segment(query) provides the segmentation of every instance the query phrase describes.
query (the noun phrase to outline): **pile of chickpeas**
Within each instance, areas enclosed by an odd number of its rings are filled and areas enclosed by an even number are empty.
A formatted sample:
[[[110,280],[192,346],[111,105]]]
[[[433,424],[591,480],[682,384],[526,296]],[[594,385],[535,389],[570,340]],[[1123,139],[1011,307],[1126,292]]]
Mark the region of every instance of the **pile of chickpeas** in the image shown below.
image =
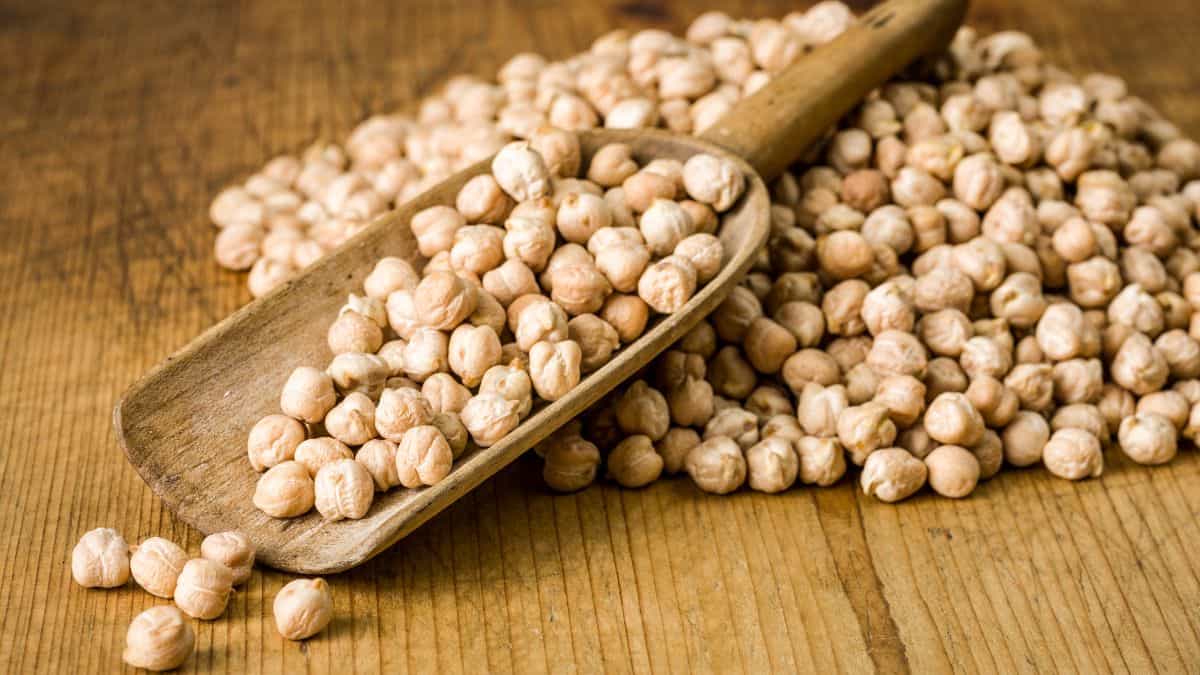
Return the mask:
[[[576,135],[549,127],[501,148],[487,172],[465,182],[452,205],[437,205],[416,213],[410,222],[421,255],[428,259],[420,274],[403,258],[384,257],[363,280],[364,296],[353,294],[328,329],[327,341],[334,358],[324,370],[304,365],[293,371],[279,396],[282,413],[263,417],[248,433],[248,455],[251,466],[262,473],[253,498],[258,509],[275,518],[298,517],[315,507],[326,520],[359,519],[368,513],[376,492],[434,485],[448,476],[455,461],[474,448],[494,446],[542,403],[560,399],[642,334],[653,317],[678,311],[721,269],[725,250],[715,234],[722,213],[734,205],[745,191],[745,178],[734,162],[701,152],[684,161],[656,159],[639,166],[627,144],[599,147],[580,178],[582,158]]]
[[[723,494],[742,487],[775,493],[799,484],[834,485],[854,464],[863,490],[889,503],[915,494],[927,483],[936,494],[960,498],[1005,467],[1045,466],[1054,476],[1075,480],[1101,475],[1106,453],[1122,452],[1138,464],[1162,464],[1200,429],[1200,242],[1193,228],[1200,211],[1200,148],[1112,75],[1073,76],[1048,63],[1028,35],[1010,30],[983,37],[964,27],[944,54],[930,61],[918,79],[896,79],[869,95],[796,170],[773,183],[772,239],[751,273],[718,310],[629,384],[539,446],[547,485],[561,492],[582,489],[602,474],[623,486],[641,487],[666,474],[686,472],[702,490]],[[235,253],[259,295],[361,227],[369,215],[419,193],[457,169],[507,148],[517,138],[552,164],[565,130],[661,126],[680,133],[699,133],[809,48],[832,39],[855,20],[842,3],[824,2],[780,20],[739,21],[715,11],[698,17],[682,39],[657,30],[605,34],[587,52],[557,64],[523,53],[502,67],[495,84],[470,77],[453,77],[441,95],[424,101],[416,118],[374,117],[359,126],[344,147],[318,143],[301,158],[279,158],[213,203],[218,259]],[[476,210],[423,214],[411,227],[434,243],[422,248],[449,298],[458,287],[448,273],[499,298],[530,279],[511,270],[507,239],[483,208],[490,190],[479,186]],[[373,316],[380,329],[396,331],[390,297],[381,311],[354,297],[338,322],[353,334]],[[501,340],[501,365],[533,378],[531,343]],[[402,337],[405,347],[381,345],[377,354],[392,367],[429,348]],[[587,252],[618,298],[635,297],[607,278],[599,255],[561,233],[566,249]],[[464,395],[438,373],[424,398]],[[595,316],[627,343],[623,322],[603,305]],[[455,257],[457,232],[479,227],[468,248]],[[470,267],[489,255],[500,266],[480,274]],[[623,209],[609,188],[602,196],[614,213]],[[548,220],[562,217],[557,199]],[[609,330],[588,318],[597,335]]]
[[[154,671],[170,670],[178,667],[194,652],[195,636],[188,618],[213,621],[223,614],[235,587],[245,583],[252,574],[256,550],[245,535],[235,531],[216,533],[202,540],[199,557],[192,557],[179,545],[165,538],[152,537],[131,548],[119,532],[110,528],[98,528],[85,533],[72,551],[71,568],[74,581],[84,588],[117,588],[125,585],[131,576],[138,585],[154,596],[173,600],[174,605],[155,606],[138,614],[128,628],[123,660],[131,666]],[[302,640],[323,631],[332,618],[332,602],[327,583],[322,579],[297,579],[286,585],[276,596],[273,607],[277,628],[284,638]]]

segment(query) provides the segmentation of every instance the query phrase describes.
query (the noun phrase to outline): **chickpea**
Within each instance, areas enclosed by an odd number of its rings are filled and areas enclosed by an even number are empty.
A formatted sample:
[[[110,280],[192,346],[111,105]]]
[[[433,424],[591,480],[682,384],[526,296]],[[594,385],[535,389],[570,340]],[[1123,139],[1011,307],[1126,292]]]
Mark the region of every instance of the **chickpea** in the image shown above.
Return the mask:
[[[870,288],[868,284],[858,279],[852,279],[837,284],[824,295],[821,306],[825,316],[826,329],[831,334],[843,336],[853,336],[863,333],[866,329],[865,321],[861,317],[862,308]]]
[[[582,353],[578,343],[570,340],[564,340],[559,342],[542,341],[534,344],[530,351],[529,372],[534,389],[541,398],[552,402],[565,395],[580,382]]]
[[[1004,459],[1003,444],[1000,435],[988,428],[980,441],[968,449],[974,456],[980,467],[980,480],[986,480],[996,475],[1002,467]]]
[[[982,375],[972,379],[965,393],[967,398],[975,409],[979,411],[988,427],[1005,427],[1017,413],[1020,405],[1018,397],[997,378],[987,375]]]
[[[374,354],[353,352],[349,352],[336,355],[326,372],[332,379],[335,388],[340,394],[362,393],[370,399],[377,398],[383,388],[390,369],[388,363],[382,358]]]
[[[705,440],[715,437],[724,437],[733,439],[744,450],[757,443],[760,437],[757,416],[739,407],[735,406],[717,411],[705,426],[703,436]]]
[[[1104,257],[1095,256],[1082,262],[1070,264],[1067,268],[1067,276],[1071,299],[1081,307],[1090,308],[1105,306],[1118,293],[1122,286],[1120,270],[1116,264]]]
[[[505,233],[502,245],[503,254],[510,260],[518,260],[524,263],[534,272],[542,271],[555,249],[556,236],[553,225],[538,218],[526,216],[514,216],[505,221]]]
[[[771,319],[764,317],[758,317],[750,325],[744,337],[744,349],[751,364],[760,372],[767,374],[778,372],[786,359],[796,352],[796,340],[788,330]]]
[[[508,259],[497,267],[486,272],[482,278],[483,288],[505,307],[512,303],[515,299],[523,295],[539,293],[539,288],[533,272],[525,263],[518,259]]]
[[[889,375],[880,380],[874,399],[888,408],[889,416],[899,428],[908,428],[918,420],[924,411],[926,389],[924,384],[916,378],[908,375]]]
[[[429,402],[431,410],[435,413],[446,412],[460,412],[472,395],[469,389],[461,384],[452,376],[446,373],[436,373],[425,380],[420,389],[422,396]]]
[[[956,309],[964,313],[969,309],[971,300],[974,296],[974,287],[971,279],[957,269],[950,267],[939,267],[919,276],[913,290],[913,300],[917,308],[923,312],[930,313],[946,309]]]
[[[415,290],[420,280],[416,272],[406,260],[395,257],[385,257],[378,261],[370,274],[364,279],[363,287],[368,297],[380,300],[385,302],[390,294],[398,290]],[[413,222],[417,221],[417,216],[413,216]]]
[[[1136,408],[1137,414],[1155,414],[1163,417],[1170,421],[1177,429],[1182,430],[1186,425],[1190,411],[1191,403],[1179,392],[1170,390],[1154,392],[1144,395],[1138,400]]]
[[[658,201],[674,203],[677,191],[677,187],[673,179],[653,172],[641,170],[625,179],[621,184],[628,205],[635,213],[645,213]],[[676,216],[680,214],[687,216],[681,209],[677,215],[673,209],[664,215]],[[685,221],[690,229],[693,225],[689,221]]]
[[[916,325],[917,333],[923,343],[936,355],[955,357],[960,355],[965,344],[973,335],[973,328],[971,322],[964,313],[956,309],[944,309],[924,315]]]
[[[554,269],[552,273],[548,273],[552,280],[552,299],[572,316],[598,311],[602,306],[605,299],[612,291],[611,283],[594,263],[589,262],[584,264],[565,265]]]
[[[1067,360],[1082,355],[1084,349],[1083,340],[1086,320],[1080,307],[1067,303],[1056,303],[1048,306],[1039,320],[1035,332],[1037,343],[1046,357],[1056,360]]]
[[[1051,431],[1046,419],[1040,414],[1029,411],[1020,411],[1003,430],[1001,436],[1003,443],[1005,460],[1010,464],[1019,467],[1029,466],[1042,460],[1044,447],[1049,440]]]
[[[353,454],[345,444],[335,438],[321,437],[309,439],[300,443],[296,450],[295,461],[305,467],[311,476],[315,475],[322,466],[338,459],[352,458]]]
[[[255,424],[248,436],[248,455],[251,466],[256,471],[262,472],[284,461],[291,460],[294,456],[296,448],[306,437],[307,433],[303,424],[285,415],[274,414],[264,417]]]
[[[981,472],[980,464],[971,450],[955,445],[942,445],[931,452],[924,460],[928,473],[928,481],[932,489],[940,495],[953,498],[962,498],[970,494],[977,485]]]
[[[482,174],[474,177],[466,182],[457,195],[455,206],[458,212],[469,222],[487,224],[500,224],[512,209],[513,202],[501,187],[494,175]]]
[[[519,411],[520,403],[516,401],[510,401],[499,394],[488,391],[482,391],[467,403],[460,415],[462,422],[475,442],[481,447],[488,447],[498,442],[518,425],[520,421]]]
[[[794,393],[800,392],[807,383],[814,382],[828,386],[837,383],[841,378],[841,370],[839,364],[830,354],[818,349],[803,349],[790,356],[784,363],[781,372],[783,380]]]
[[[588,179],[604,187],[613,187],[621,185],[625,180],[637,172],[638,166],[632,155],[631,146],[615,143],[606,145],[599,149],[592,158],[587,173]]]
[[[755,490],[768,493],[776,493],[788,489],[796,480],[799,470],[799,460],[790,441],[776,436],[764,439],[747,450],[746,457],[749,487]]]
[[[989,297],[993,316],[1006,319],[1015,326],[1021,328],[1028,328],[1036,325],[1047,307],[1047,303],[1043,297],[1041,281],[1032,275],[1025,273],[1016,273],[1009,276]]]
[[[414,427],[430,424],[434,412],[431,403],[419,391],[412,389],[385,389],[381,396],[375,412],[375,427],[382,437],[396,443],[400,442],[407,431]]]
[[[333,610],[328,584],[323,578],[297,579],[285,585],[276,596],[273,602],[273,613],[277,629],[281,636],[291,640],[302,640],[313,636],[325,629],[332,620]]]
[[[180,667],[194,651],[195,637],[190,625],[178,608],[170,606],[156,606],[139,613],[130,624],[126,634],[126,644],[122,656],[124,662],[133,667],[153,671],[165,671]]]
[[[1169,368],[1166,359],[1143,333],[1134,333],[1125,340],[1110,365],[1110,375],[1117,384],[1136,394],[1143,395],[1161,389],[1169,376]]]
[[[689,158],[683,165],[682,180],[687,193],[695,200],[710,205],[718,212],[725,212],[739,199],[745,189],[745,179],[734,163],[706,153],[699,153]]]
[[[666,400],[660,392],[652,388],[643,380],[636,380],[617,400],[615,406],[616,418],[621,430],[628,434],[639,434],[647,436],[652,442],[661,439],[667,432],[670,426],[670,417]]]
[[[600,311],[600,317],[616,329],[618,336],[623,344],[629,344],[641,336],[649,319],[649,308],[643,299],[635,295],[627,295],[615,293],[608,297]]]
[[[790,414],[794,412],[794,407],[791,399],[783,389],[772,384],[765,384],[756,388],[746,400],[744,404],[745,409],[755,415],[762,424],[779,414]]]
[[[128,581],[130,574],[130,557],[129,546],[118,532],[110,528],[97,528],[86,533],[73,549],[71,565],[73,579],[80,585],[86,588],[115,588],[123,585]]]
[[[738,489],[746,479],[747,464],[741,448],[737,442],[725,436],[714,436],[704,440],[689,452],[685,461],[684,468],[695,483],[701,490],[716,494],[727,494]]]
[[[1059,407],[1050,421],[1050,431],[1056,431],[1063,428],[1074,428],[1084,430],[1100,439],[1107,440],[1110,435],[1110,430],[1104,417],[1097,406],[1089,404],[1073,404]]]
[[[642,487],[657,480],[663,469],[663,460],[656,452],[652,441],[648,436],[637,434],[625,439],[612,450],[607,459],[608,477],[624,487],[631,488]]]
[[[964,394],[949,392],[938,395],[930,404],[925,417],[925,427],[931,437],[944,444],[971,446],[981,439],[985,427],[983,418]]]
[[[313,480],[306,466],[296,461],[284,461],[269,469],[258,479],[252,503],[267,515],[277,518],[288,518],[300,516],[313,508],[315,497]]]
[[[837,436],[843,446],[850,455],[851,460],[855,465],[862,466],[867,457],[880,448],[890,446],[895,439],[897,431],[895,424],[888,418],[888,408],[881,403],[872,401],[858,406],[847,407],[837,420]]]
[[[409,488],[417,488],[438,483],[449,474],[453,459],[453,452],[439,428],[431,424],[414,427],[405,432],[396,449],[396,470],[400,485]]]
[[[336,439],[347,445],[358,446],[363,444],[375,437],[376,433],[374,424],[375,404],[369,397],[361,393],[353,392],[332,408],[324,420],[325,429]]]
[[[1056,476],[1070,480],[1078,480],[1090,477],[1099,477],[1103,471],[1103,457],[1099,440],[1093,435],[1077,428],[1064,428],[1053,433],[1043,450],[1043,462],[1048,470]]]
[[[700,444],[701,440],[700,436],[695,430],[681,427],[673,427],[667,433],[655,446],[655,450],[663,461],[663,470],[668,474],[676,474],[683,470],[687,455]]]
[[[928,363],[925,349],[917,337],[911,333],[895,330],[886,330],[877,335],[866,359],[867,364],[878,374],[884,377],[892,375],[908,375],[919,377],[924,376]]]
[[[377,492],[385,492],[399,484],[395,458],[396,452],[396,443],[383,439],[374,439],[364,443],[355,456],[355,460],[364,466],[372,478]]]
[[[177,607],[185,613],[194,618],[206,620],[216,619],[224,612],[233,588],[233,573],[229,568],[218,562],[204,558],[198,558],[187,561],[180,572],[173,597]]]
[[[548,487],[559,492],[572,492],[580,490],[594,482],[601,459],[599,451],[595,445],[577,435],[552,444],[546,452],[543,470],[543,478]]]
[[[762,304],[752,292],[743,286],[736,286],[729,295],[717,308],[711,316],[711,320],[717,334],[721,340],[732,343],[742,343],[751,323],[763,315]]]
[[[863,492],[885,502],[892,503],[903,500],[916,493],[926,482],[928,471],[926,464],[900,448],[888,447],[872,452],[865,460],[860,480]]]
[[[413,298],[416,314],[427,327],[443,330],[452,330],[474,312],[478,301],[477,293],[462,278],[450,272],[434,272],[427,275],[420,283],[414,293]]]
[[[224,565],[233,572],[233,585],[240,585],[249,579],[254,565],[256,550],[246,535],[236,531],[227,531],[212,534],[206,537],[201,544],[201,556]]]
[[[329,375],[311,367],[297,367],[290,375],[283,388],[280,401],[282,411],[291,417],[310,424],[320,422],[337,401],[332,380]]]
[[[648,266],[638,282],[638,294],[649,307],[660,313],[669,314],[680,310],[695,293],[697,280],[696,271],[689,260],[675,255],[670,255]]]
[[[712,385],[704,379],[687,376],[683,382],[667,390],[667,401],[670,411],[671,420],[676,424],[683,426],[702,426],[710,420],[714,413],[714,398]]]

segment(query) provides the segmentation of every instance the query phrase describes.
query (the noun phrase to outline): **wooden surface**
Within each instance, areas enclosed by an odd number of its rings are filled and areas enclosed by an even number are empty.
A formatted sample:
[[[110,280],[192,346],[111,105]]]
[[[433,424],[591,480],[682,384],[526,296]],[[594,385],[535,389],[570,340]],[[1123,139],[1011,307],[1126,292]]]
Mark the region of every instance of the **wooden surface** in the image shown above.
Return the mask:
[[[924,496],[897,507],[862,499],[848,484],[829,490],[796,489],[783,496],[706,497],[680,479],[637,492],[598,486],[576,496],[552,497],[541,488],[536,460],[521,460],[386,554],[352,573],[331,578],[338,618],[327,633],[302,645],[283,641],[270,622],[270,601],[288,576],[257,572],[222,620],[198,626],[197,653],[186,668],[208,672],[376,671],[732,671],[1195,672],[1200,666],[1200,456],[1189,450],[1167,468],[1150,470],[1113,460],[1102,479],[1071,485],[1036,471],[1007,472],[961,503]],[[189,5],[116,2],[3,3],[0,8],[0,381],[0,671],[107,672],[118,668],[124,631],[134,613],[159,601],[131,586],[117,591],[84,591],[69,581],[68,553],[82,531],[103,525],[119,528],[131,541],[158,534],[198,548],[197,534],[172,518],[121,456],[109,424],[112,405],[139,374],[247,301],[243,277],[216,269],[204,211],[216,190],[278,152],[295,150],[316,134],[340,135],[367,112],[399,108],[453,72],[491,73],[512,52],[530,48],[562,58],[608,27],[653,25],[678,29],[708,2],[581,3],[569,10],[543,0],[368,3],[218,2]],[[1200,136],[1200,73],[1194,43],[1200,22],[1193,0],[977,0],[970,21],[984,29],[1024,27],[1066,68],[1117,72],[1193,136]],[[794,3],[736,1],[724,5],[735,15],[783,15]]]

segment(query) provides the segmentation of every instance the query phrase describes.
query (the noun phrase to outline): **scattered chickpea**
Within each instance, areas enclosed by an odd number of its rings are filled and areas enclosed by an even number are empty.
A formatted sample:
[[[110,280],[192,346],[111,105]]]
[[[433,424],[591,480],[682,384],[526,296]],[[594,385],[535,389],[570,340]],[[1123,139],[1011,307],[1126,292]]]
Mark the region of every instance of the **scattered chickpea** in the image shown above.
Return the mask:
[[[153,671],[165,671],[180,667],[194,651],[195,636],[190,624],[177,607],[169,606],[156,606],[139,613],[130,624],[126,634],[126,642],[122,657],[124,662],[133,667]]]
[[[185,613],[194,618],[206,620],[216,619],[224,612],[233,588],[233,572],[226,566],[218,562],[204,558],[195,558],[185,563],[178,577],[173,597],[177,607]]]
[[[551,489],[561,492],[573,492],[583,489],[594,482],[601,459],[598,448],[592,443],[580,437],[575,437],[562,442],[554,444],[546,453],[544,458],[543,477],[546,483]]]
[[[293,459],[297,446],[306,439],[307,433],[303,424],[287,415],[273,414],[260,419],[251,430],[248,437],[248,455],[251,466],[257,471],[264,471],[282,462]]]
[[[1103,457],[1099,440],[1092,434],[1077,428],[1065,428],[1055,431],[1043,448],[1043,461],[1047,469],[1056,476],[1070,480],[1076,480],[1100,476],[1103,470]]]
[[[295,461],[285,461],[267,470],[257,481],[253,502],[256,507],[268,515],[277,518],[289,518],[303,515],[312,509],[315,503],[315,486],[307,467]]]
[[[87,532],[73,548],[71,564],[72,575],[76,583],[86,588],[114,588],[124,585],[130,577],[130,554],[128,544],[118,532],[110,528],[99,528]]]
[[[860,484],[864,494],[871,495],[882,501],[891,503],[903,500],[916,493],[926,482],[928,475],[928,469],[925,463],[901,448],[889,447],[877,450],[866,457],[860,479]]]
[[[408,488],[415,488],[438,483],[449,474],[453,460],[453,453],[448,442],[438,427],[429,424],[415,427],[406,431],[397,448],[395,457],[397,476],[401,485]]]
[[[303,640],[319,633],[331,622],[333,614],[332,599],[327,582],[319,577],[314,579],[298,579],[290,582],[281,589],[273,601],[273,613],[278,633],[289,640]]]
[[[747,450],[745,456],[749,486],[755,490],[768,493],[774,493],[786,490],[794,483],[799,472],[799,459],[790,441],[778,436],[772,436],[762,440]]]
[[[642,487],[658,479],[663,469],[663,460],[656,452],[651,438],[641,434],[635,434],[620,442],[609,454],[607,460],[608,477],[624,487],[631,488]]]
[[[734,440],[724,436],[713,436],[704,440],[689,452],[685,461],[685,469],[697,486],[703,491],[718,494],[726,494],[737,490],[746,479],[747,464],[740,446]]]
[[[133,548],[133,552],[129,562],[129,569],[135,581],[148,592],[158,597],[172,598],[178,577],[188,559],[187,553],[175,543],[161,537],[152,537]]]
[[[928,481],[931,488],[940,495],[953,498],[962,498],[970,494],[976,486],[981,474],[980,465],[975,455],[968,449],[955,445],[942,445],[931,452],[924,460],[928,470]]]

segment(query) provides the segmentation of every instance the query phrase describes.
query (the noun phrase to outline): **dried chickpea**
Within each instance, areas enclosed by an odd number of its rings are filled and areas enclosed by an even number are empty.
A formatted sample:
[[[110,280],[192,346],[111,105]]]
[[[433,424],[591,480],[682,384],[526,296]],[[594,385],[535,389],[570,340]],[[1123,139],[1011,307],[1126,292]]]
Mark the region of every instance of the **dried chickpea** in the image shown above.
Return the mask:
[[[416,389],[384,389],[375,412],[375,427],[383,438],[393,442],[400,442],[407,431],[414,427],[430,424],[434,413],[431,403]]]
[[[957,445],[942,445],[931,452],[924,460],[928,470],[928,481],[931,488],[940,495],[953,498],[964,498],[973,491],[979,480],[981,471],[979,463],[972,451]]]
[[[463,409],[460,415],[462,422],[476,444],[482,447],[488,447],[498,442],[520,423],[519,409],[521,404],[516,401],[510,401],[499,394],[484,390],[472,398]]]
[[[173,597],[177,607],[191,617],[204,620],[216,619],[224,612],[233,588],[233,573],[229,568],[218,562],[204,558],[188,560],[184,565],[178,577]]]
[[[281,395],[280,403],[282,411],[291,417],[311,424],[320,422],[337,401],[332,380],[329,375],[315,368],[303,366],[295,369],[285,383]]]
[[[636,433],[621,441],[610,453],[607,459],[607,468],[608,476],[622,486],[628,488],[642,487],[657,480],[663,470],[663,459],[656,453],[651,437]]]
[[[353,454],[345,444],[335,438],[325,437],[304,440],[297,448],[294,461],[305,467],[311,476],[315,476],[324,465],[339,459],[352,458]]]
[[[418,317],[428,327],[443,330],[452,330],[474,312],[479,298],[473,288],[459,276],[451,272],[436,271],[428,274],[419,284],[413,294],[414,307]]]
[[[400,484],[395,462],[396,444],[386,439],[374,439],[364,443],[355,456],[355,460],[364,466],[372,478],[377,492],[385,492]]]
[[[1056,431],[1063,428],[1075,428],[1084,430],[1100,439],[1108,439],[1110,435],[1110,430],[1104,417],[1097,406],[1089,404],[1072,404],[1058,408],[1051,419],[1050,424],[1051,431]]]
[[[129,546],[118,532],[110,528],[97,528],[86,533],[73,548],[71,566],[73,579],[80,585],[86,588],[115,588],[123,585],[128,581],[130,574],[130,557]]]
[[[1142,396],[1137,403],[1136,410],[1137,414],[1155,414],[1163,417],[1170,421],[1177,429],[1182,430],[1186,424],[1190,411],[1191,404],[1180,392],[1168,390],[1155,392]]]
[[[442,331],[428,327],[422,327],[413,332],[404,348],[403,357],[405,374],[414,381],[421,383],[436,373],[448,371],[449,366],[449,337]]]
[[[949,392],[938,395],[930,404],[924,418],[924,425],[931,437],[944,444],[970,446],[978,442],[982,436],[985,427],[983,418],[964,394]]]
[[[1018,412],[1020,402],[1016,394],[1007,388],[1001,381],[994,377],[983,375],[972,379],[965,393],[966,397],[983,418],[987,426],[997,428],[1006,426]]]
[[[253,502],[256,507],[268,515],[277,518],[289,518],[303,515],[312,509],[315,501],[314,482],[308,470],[304,465],[294,461],[284,461],[269,469],[260,477],[256,485]]]
[[[397,445],[396,454],[396,471],[401,485],[408,488],[417,488],[438,483],[449,474],[453,458],[453,452],[439,428],[431,424],[418,426],[408,430]]]
[[[335,355],[350,352],[365,352],[372,353],[378,350],[383,341],[383,335],[379,324],[355,311],[343,311],[330,327],[328,333],[328,343],[330,349]]]
[[[838,420],[847,409],[848,403],[846,388],[841,385],[824,386],[813,381],[805,384],[801,390],[797,407],[797,419],[806,435],[818,437],[836,437],[838,433]]]
[[[273,414],[260,419],[251,430],[248,436],[248,456],[251,466],[256,471],[262,472],[284,461],[291,460],[299,443],[305,440],[307,433],[303,424],[287,415]]]
[[[915,493],[925,484],[928,474],[927,464],[901,448],[889,447],[872,452],[865,460],[859,483],[864,493],[873,496],[882,501],[891,503],[903,500]]]
[[[347,445],[354,446],[362,445],[376,436],[374,421],[375,411],[375,404],[369,397],[361,393],[353,392],[332,408],[324,420],[325,429],[336,439]]]
[[[1093,435],[1077,428],[1066,428],[1056,431],[1045,445],[1043,451],[1043,462],[1048,470],[1056,476],[1070,480],[1076,480],[1100,476],[1103,470],[1103,457],[1099,440]]]
[[[711,205],[718,212],[726,211],[738,200],[745,189],[745,180],[741,172],[733,162],[706,153],[699,153],[689,158],[683,165],[682,174],[683,185],[691,197],[700,202]]]
[[[779,436],[772,436],[764,439],[747,450],[745,457],[747,466],[748,484],[754,490],[769,493],[781,492],[789,488],[796,480],[799,470],[799,460],[791,442]]]
[[[701,490],[716,494],[727,494],[738,489],[746,479],[747,465],[741,447],[732,439],[722,436],[713,436],[704,440],[689,452],[684,463],[684,468],[695,483]]]
[[[565,340],[558,342],[543,341],[534,344],[530,351],[529,360],[530,378],[538,395],[545,400],[554,401],[570,392],[580,382],[582,353],[578,343],[571,340]]]
[[[692,449],[699,445],[701,440],[700,435],[693,429],[681,427],[673,427],[667,433],[655,446],[655,450],[663,461],[663,471],[669,474],[676,474],[683,470],[686,458]],[[599,457],[597,452],[597,462]]]
[[[795,339],[789,331],[771,319],[764,317],[758,317],[749,326],[744,337],[743,346],[748,359],[753,367],[763,374],[772,374],[778,372],[786,359],[796,352],[797,344]]]
[[[641,336],[649,319],[649,308],[645,301],[636,295],[627,295],[615,293],[608,297],[600,311],[600,317],[615,328],[622,344],[629,344]]]
[[[890,375],[882,378],[878,384],[874,399],[888,408],[889,416],[899,428],[908,428],[918,420],[924,411],[926,389],[924,384],[915,377],[907,375]]]
[[[186,552],[174,542],[158,537],[151,537],[135,547],[128,562],[129,569],[135,581],[144,589],[153,595],[163,598],[172,598],[178,577],[184,565],[189,558]]]
[[[1042,460],[1044,447],[1049,440],[1051,431],[1045,417],[1037,413],[1029,411],[1019,411],[1001,433],[1004,450],[1004,458],[1008,463],[1018,467],[1030,466]]]
[[[886,330],[877,335],[866,358],[866,363],[878,374],[883,377],[894,375],[910,375],[918,378],[924,376],[928,362],[924,346],[916,336],[911,333],[897,330]]]
[[[333,607],[327,582],[319,577],[314,579],[297,579],[286,584],[276,596],[273,602],[273,614],[277,630],[281,636],[291,640],[302,640],[313,636],[325,629],[333,618]]]
[[[237,531],[227,531],[212,534],[206,537],[201,544],[201,557],[221,563],[230,569],[233,574],[233,585],[240,585],[249,579],[253,568],[256,552],[255,548],[246,535]]]
[[[334,357],[327,370],[338,393],[348,396],[353,393],[361,393],[372,399],[377,398],[383,389],[390,370],[389,364],[381,357],[375,354],[354,352],[346,352]]]
[[[170,606],[156,606],[139,613],[131,623],[127,631],[122,660],[132,667],[153,671],[172,670],[181,666],[194,651],[195,637],[190,625],[178,608]]]
[[[1169,367],[1166,359],[1153,344],[1148,337],[1140,333],[1134,333],[1125,340],[1110,365],[1110,375],[1115,383],[1136,394],[1143,395],[1161,389],[1165,384],[1169,375]]]
[[[847,407],[837,420],[837,437],[850,456],[851,461],[856,465],[861,466],[870,454],[881,448],[890,446],[895,440],[897,430],[895,425],[888,416],[888,408],[881,403],[872,401],[858,406]]]

